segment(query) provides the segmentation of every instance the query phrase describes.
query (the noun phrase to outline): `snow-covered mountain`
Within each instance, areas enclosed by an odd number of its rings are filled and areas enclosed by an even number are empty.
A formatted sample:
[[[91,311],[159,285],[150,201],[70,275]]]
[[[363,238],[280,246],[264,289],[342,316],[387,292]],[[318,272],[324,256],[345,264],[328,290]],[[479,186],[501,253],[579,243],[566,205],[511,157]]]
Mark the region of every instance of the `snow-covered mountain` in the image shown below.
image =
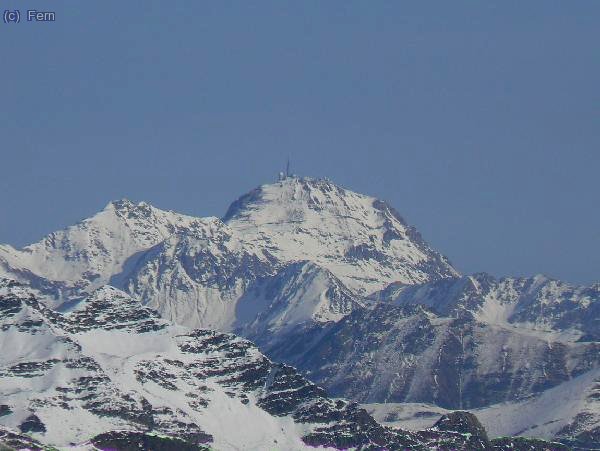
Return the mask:
[[[180,324],[229,330],[236,321],[237,304],[248,288],[259,277],[275,274],[291,263],[309,261],[327,270],[356,295],[368,294],[393,282],[414,283],[458,275],[446,259],[427,245],[416,230],[408,225],[394,210],[381,201],[343,189],[327,181],[306,178],[290,177],[274,184],[261,186],[233,203],[222,221],[216,218],[195,218],[124,200],[110,203],[102,212],[73,226],[51,234],[41,241],[19,250],[7,245],[0,246],[0,274],[25,282],[51,296],[57,304],[108,283],[124,290],[156,309],[166,318]]]
[[[449,316],[455,316],[465,313],[471,314],[478,320],[484,323],[522,330],[544,332],[562,336],[567,339],[583,342],[600,341],[600,283],[589,286],[575,286],[540,275],[529,278],[505,278],[498,280],[484,273],[420,285],[406,286],[393,285],[384,290],[386,294],[377,294],[378,298],[399,305],[417,304],[427,306],[438,314]]]
[[[376,294],[382,301],[355,310],[338,322],[312,328],[311,333],[279,340],[274,348],[265,347],[271,357],[294,365],[333,394],[368,403],[427,403],[449,409],[469,409],[479,414],[483,411],[482,422],[494,433],[528,435],[561,440],[587,447],[600,445],[600,344],[597,340],[598,306],[600,302],[597,285],[589,287],[575,287],[539,276],[529,279],[495,279],[488,275],[479,274],[474,276],[443,280],[415,286],[395,286],[384,290],[391,298]],[[501,428],[489,412],[508,417],[519,409],[529,412],[508,428]],[[561,393],[568,394],[569,402],[565,402]]]
[[[63,446],[86,441],[98,434],[114,430],[149,431],[180,438],[192,443],[213,444],[218,449],[264,449],[274,446],[290,449],[304,449],[303,437],[309,437],[320,423],[326,424],[326,415],[352,416],[350,404],[326,400],[323,391],[303,379],[288,367],[271,363],[251,343],[233,336],[206,330],[190,330],[180,326],[172,326],[151,310],[143,307],[124,293],[110,287],[102,288],[65,315],[48,311],[25,289],[6,284],[0,299],[1,313],[1,365],[0,394],[6,413],[0,420],[5,427],[32,433],[34,437],[54,445]],[[311,425],[309,419],[314,415],[323,417]]]
[[[154,440],[159,448],[169,450],[196,449],[240,450],[274,449],[297,450],[318,447],[325,449],[448,449],[513,449],[504,445],[495,447],[475,418],[466,413],[442,418],[434,427],[416,433],[383,427],[354,403],[328,398],[322,389],[307,380],[291,367],[271,362],[250,342],[230,334],[172,325],[124,293],[112,287],[102,287],[64,314],[55,312],[42,305],[31,290],[6,279],[0,280],[0,443],[32,449],[49,445],[67,449],[75,444],[80,449],[126,449],[145,449],[144,444]],[[531,449],[547,449],[550,444],[545,443]],[[125,443],[141,445],[120,448]]]
[[[365,301],[355,295],[347,288],[328,270],[308,261],[301,261],[288,265],[274,275],[261,278],[249,287],[238,304],[236,315],[236,331],[266,346],[271,346],[274,341],[283,339],[292,334],[304,334],[305,327],[335,323],[362,306]]]
[[[151,334],[148,347],[117,358],[132,359],[142,351],[159,355],[166,348],[180,352],[176,334],[189,335],[194,328],[210,329],[236,342],[241,339],[221,334],[233,332],[255,342],[270,360],[292,365],[331,394],[366,403],[429,403],[441,409],[470,409],[479,413],[523,408],[522,430],[489,426],[491,431],[554,438],[584,446],[600,446],[600,408],[596,391],[600,361],[600,284],[581,288],[543,277],[495,279],[485,273],[462,277],[441,254],[430,248],[415,229],[407,224],[396,211],[382,201],[341,188],[326,180],[291,177],[257,188],[234,202],[223,218],[196,218],[124,200],[111,203],[101,212],[23,249],[0,245],[0,274],[23,283],[42,303],[31,312],[33,323],[41,321],[58,334],[93,352],[73,337],[93,336],[96,342],[106,334]],[[553,407],[547,400],[562,388],[576,398],[567,410],[564,403]],[[132,387],[120,382],[109,390],[143,390],[139,380]],[[121,382],[137,374],[118,369]],[[80,359],[74,347],[59,352]],[[189,361],[179,356],[171,358],[187,365]],[[201,432],[217,437],[209,427]],[[539,424],[544,417],[553,426]],[[173,434],[175,429],[155,429]],[[108,333],[102,324],[113,324]],[[559,422],[550,409],[562,416]],[[159,372],[175,373],[170,367]]]
[[[193,235],[201,235],[215,226],[219,221],[215,218],[200,219],[160,210],[145,203],[135,204],[127,200],[120,200],[108,204],[105,209],[93,216],[65,229],[52,233],[39,242],[18,250],[8,245],[0,245],[0,273],[43,289],[55,297],[58,301],[80,291],[91,291],[107,283],[114,277],[119,277],[135,261],[135,257],[176,234]]]
[[[309,260],[331,271],[349,288],[359,294],[365,295],[396,281],[411,284],[457,275],[456,271],[445,258],[427,245],[415,228],[409,226],[395,210],[380,200],[344,189],[328,181],[291,177],[272,185],[264,185],[243,196],[231,205],[223,220],[233,229],[244,236],[244,240],[266,249],[281,261]]]
[[[236,306],[250,284],[258,278],[276,271],[282,265],[266,252],[257,249],[251,244],[245,244],[226,226],[218,220],[214,220],[214,229],[203,231],[203,235],[173,235],[150,249],[138,257],[130,271],[117,278],[111,279],[113,284],[122,288],[151,307],[156,309],[168,320],[193,327],[205,327],[228,331],[235,320]]]

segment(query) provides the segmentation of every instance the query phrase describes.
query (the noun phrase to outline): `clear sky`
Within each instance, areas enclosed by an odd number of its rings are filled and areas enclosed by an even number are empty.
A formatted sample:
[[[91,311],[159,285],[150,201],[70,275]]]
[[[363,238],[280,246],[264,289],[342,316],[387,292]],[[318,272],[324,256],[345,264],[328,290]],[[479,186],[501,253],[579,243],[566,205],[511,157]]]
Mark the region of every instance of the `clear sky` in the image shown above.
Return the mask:
[[[388,200],[464,273],[487,271],[499,276],[542,273],[576,283],[600,282],[600,1],[297,1],[52,1],[4,0],[2,9],[36,9],[56,11],[56,23],[0,24],[0,242],[21,246],[96,212],[110,200],[124,197],[195,215],[222,215],[231,201],[257,185],[272,181],[290,154],[294,173],[328,177],[343,186]]]

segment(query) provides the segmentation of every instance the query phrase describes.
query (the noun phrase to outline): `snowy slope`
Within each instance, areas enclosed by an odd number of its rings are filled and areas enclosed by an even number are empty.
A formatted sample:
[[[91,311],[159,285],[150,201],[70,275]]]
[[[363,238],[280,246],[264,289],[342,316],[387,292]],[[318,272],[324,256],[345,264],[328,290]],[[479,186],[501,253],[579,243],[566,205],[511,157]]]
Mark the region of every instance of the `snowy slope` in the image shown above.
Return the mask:
[[[589,286],[575,286],[540,275],[529,278],[503,278],[498,280],[487,274],[481,273],[459,278],[452,278],[414,286],[393,286],[375,295],[380,299],[399,305],[424,305],[441,315],[452,316],[465,312],[473,314],[478,320],[488,324],[543,333],[552,333],[566,340],[596,341],[600,339],[600,283]]]
[[[304,261],[289,264],[274,275],[259,279],[247,289],[237,306],[235,330],[245,336],[250,337],[260,343],[265,343],[271,339],[279,339],[295,329],[313,325],[314,323],[323,324],[339,321],[354,310],[362,306],[360,299],[346,288],[331,272],[311,262]]]
[[[344,189],[328,181],[294,177],[289,177],[274,184],[262,186],[242,197],[232,204],[223,220],[234,230],[243,235],[245,240],[266,248],[272,254],[283,261],[309,260],[329,270],[347,286],[359,294],[368,294],[394,281],[413,284],[458,274],[446,259],[428,246],[414,228],[407,225],[397,212],[380,200]]]
[[[271,362],[251,343],[234,335],[170,325],[150,309],[141,306],[126,294],[112,287],[102,287],[65,314],[56,313],[43,306],[28,289],[0,278],[0,415],[0,439],[11,431],[27,434],[43,443],[61,447],[79,443],[90,449],[90,439],[111,431],[150,432],[224,450],[339,448],[374,449],[429,448],[442,441],[461,449],[488,440],[469,431],[435,430],[413,433],[383,428],[355,404],[328,398],[322,389],[309,382],[291,367]]]
[[[588,438],[595,435],[597,442],[600,431],[600,370],[596,369],[574,378],[542,393],[522,401],[499,403],[487,407],[471,410],[479,419],[491,437],[514,436],[533,437],[560,440],[572,446],[586,447],[586,443],[572,437],[582,433]],[[450,411],[430,404],[406,403],[375,403],[362,405],[379,423],[411,430],[420,430],[430,427],[443,415]]]
[[[222,223],[216,219],[211,228],[202,235],[174,235],[155,246],[140,256],[130,272],[118,280],[113,278],[112,282],[149,306],[159,311],[163,317],[173,322],[193,327],[205,327],[228,331],[235,319],[235,311],[237,303],[249,285],[259,277],[273,273],[279,264],[273,257],[250,244],[245,244]]]
[[[234,337],[199,331],[192,333],[184,328],[170,326],[150,310],[142,308],[123,293],[111,288],[103,288],[69,314],[47,318],[23,289],[13,288],[5,291],[2,299],[1,370],[0,389],[2,403],[9,406],[12,413],[0,418],[0,424],[16,429],[33,413],[40,419],[46,431],[32,434],[44,442],[64,446],[72,442],[82,442],[99,433],[115,429],[143,430],[147,429],[196,442],[212,442],[219,449],[264,449],[276,443],[287,449],[305,448],[300,437],[311,429],[286,417],[275,417],[257,406],[262,394],[253,387],[245,390],[244,372],[261,371],[270,374],[272,364],[247,342]]]
[[[133,257],[159,243],[175,233],[201,233],[205,228],[210,228],[215,219],[207,219],[195,218],[157,209],[143,202],[136,205],[126,199],[109,203],[104,210],[93,216],[65,229],[52,233],[39,242],[18,250],[8,245],[0,245],[0,271],[13,278],[39,285],[41,278],[54,283],[53,287],[57,287],[53,295],[60,296],[62,290],[76,289],[89,291],[107,283],[114,277],[127,270],[126,263]]]

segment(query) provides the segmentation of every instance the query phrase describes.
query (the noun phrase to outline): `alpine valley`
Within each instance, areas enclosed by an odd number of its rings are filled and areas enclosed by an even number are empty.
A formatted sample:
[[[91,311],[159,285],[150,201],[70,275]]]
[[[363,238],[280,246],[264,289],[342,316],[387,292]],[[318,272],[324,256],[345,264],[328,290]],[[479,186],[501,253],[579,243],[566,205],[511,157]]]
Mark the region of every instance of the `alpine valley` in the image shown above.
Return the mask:
[[[361,449],[460,449],[529,450],[600,449],[600,285],[574,286],[542,276],[497,279],[487,274],[461,275],[445,257],[430,247],[416,230],[385,202],[341,188],[329,181],[289,176],[251,191],[233,202],[223,218],[196,218],[125,200],[111,202],[98,214],[21,249],[0,244],[0,449],[241,450]]]

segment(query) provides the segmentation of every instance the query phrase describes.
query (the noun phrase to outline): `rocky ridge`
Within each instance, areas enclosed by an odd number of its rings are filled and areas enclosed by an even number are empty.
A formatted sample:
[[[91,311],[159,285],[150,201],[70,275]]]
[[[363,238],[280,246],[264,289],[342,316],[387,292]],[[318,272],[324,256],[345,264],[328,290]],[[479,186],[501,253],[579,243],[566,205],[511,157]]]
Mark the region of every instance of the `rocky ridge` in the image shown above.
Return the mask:
[[[70,334],[85,334],[88,321],[93,331],[96,309],[107,323],[118,324],[111,333],[163,333],[174,324],[234,333],[255,341],[270,359],[291,365],[334,395],[368,403],[430,403],[446,409],[469,409],[479,414],[491,434],[554,438],[579,446],[597,446],[600,411],[597,402],[600,286],[578,287],[543,277],[495,279],[485,274],[462,276],[386,203],[337,186],[326,180],[291,177],[255,189],[232,204],[224,218],[195,218],[127,201],[112,202],[101,213],[20,250],[0,245],[0,273],[25,283],[43,303],[47,319],[57,314],[45,306],[79,319],[59,326]],[[156,311],[142,323],[130,323],[105,304],[106,283],[121,290],[110,294],[132,310],[142,304]],[[483,408],[502,418],[518,416],[520,424],[488,421]],[[569,393],[571,402],[560,401],[560,393]]]
[[[64,447],[77,444],[91,450],[111,443],[121,450],[159,441],[163,449],[263,449],[270,447],[285,449],[302,449],[310,447],[369,449],[444,449],[448,447],[482,449],[490,443],[474,419],[471,430],[437,426],[425,431],[411,432],[383,427],[355,403],[329,398],[324,390],[306,379],[292,367],[270,361],[250,342],[230,334],[171,325],[149,308],[142,307],[124,293],[112,287],[103,287],[65,313],[57,313],[42,305],[30,289],[3,278],[0,282],[0,345],[4,351],[0,357],[2,413],[0,417],[0,442],[12,447],[44,449],[49,446]]]

